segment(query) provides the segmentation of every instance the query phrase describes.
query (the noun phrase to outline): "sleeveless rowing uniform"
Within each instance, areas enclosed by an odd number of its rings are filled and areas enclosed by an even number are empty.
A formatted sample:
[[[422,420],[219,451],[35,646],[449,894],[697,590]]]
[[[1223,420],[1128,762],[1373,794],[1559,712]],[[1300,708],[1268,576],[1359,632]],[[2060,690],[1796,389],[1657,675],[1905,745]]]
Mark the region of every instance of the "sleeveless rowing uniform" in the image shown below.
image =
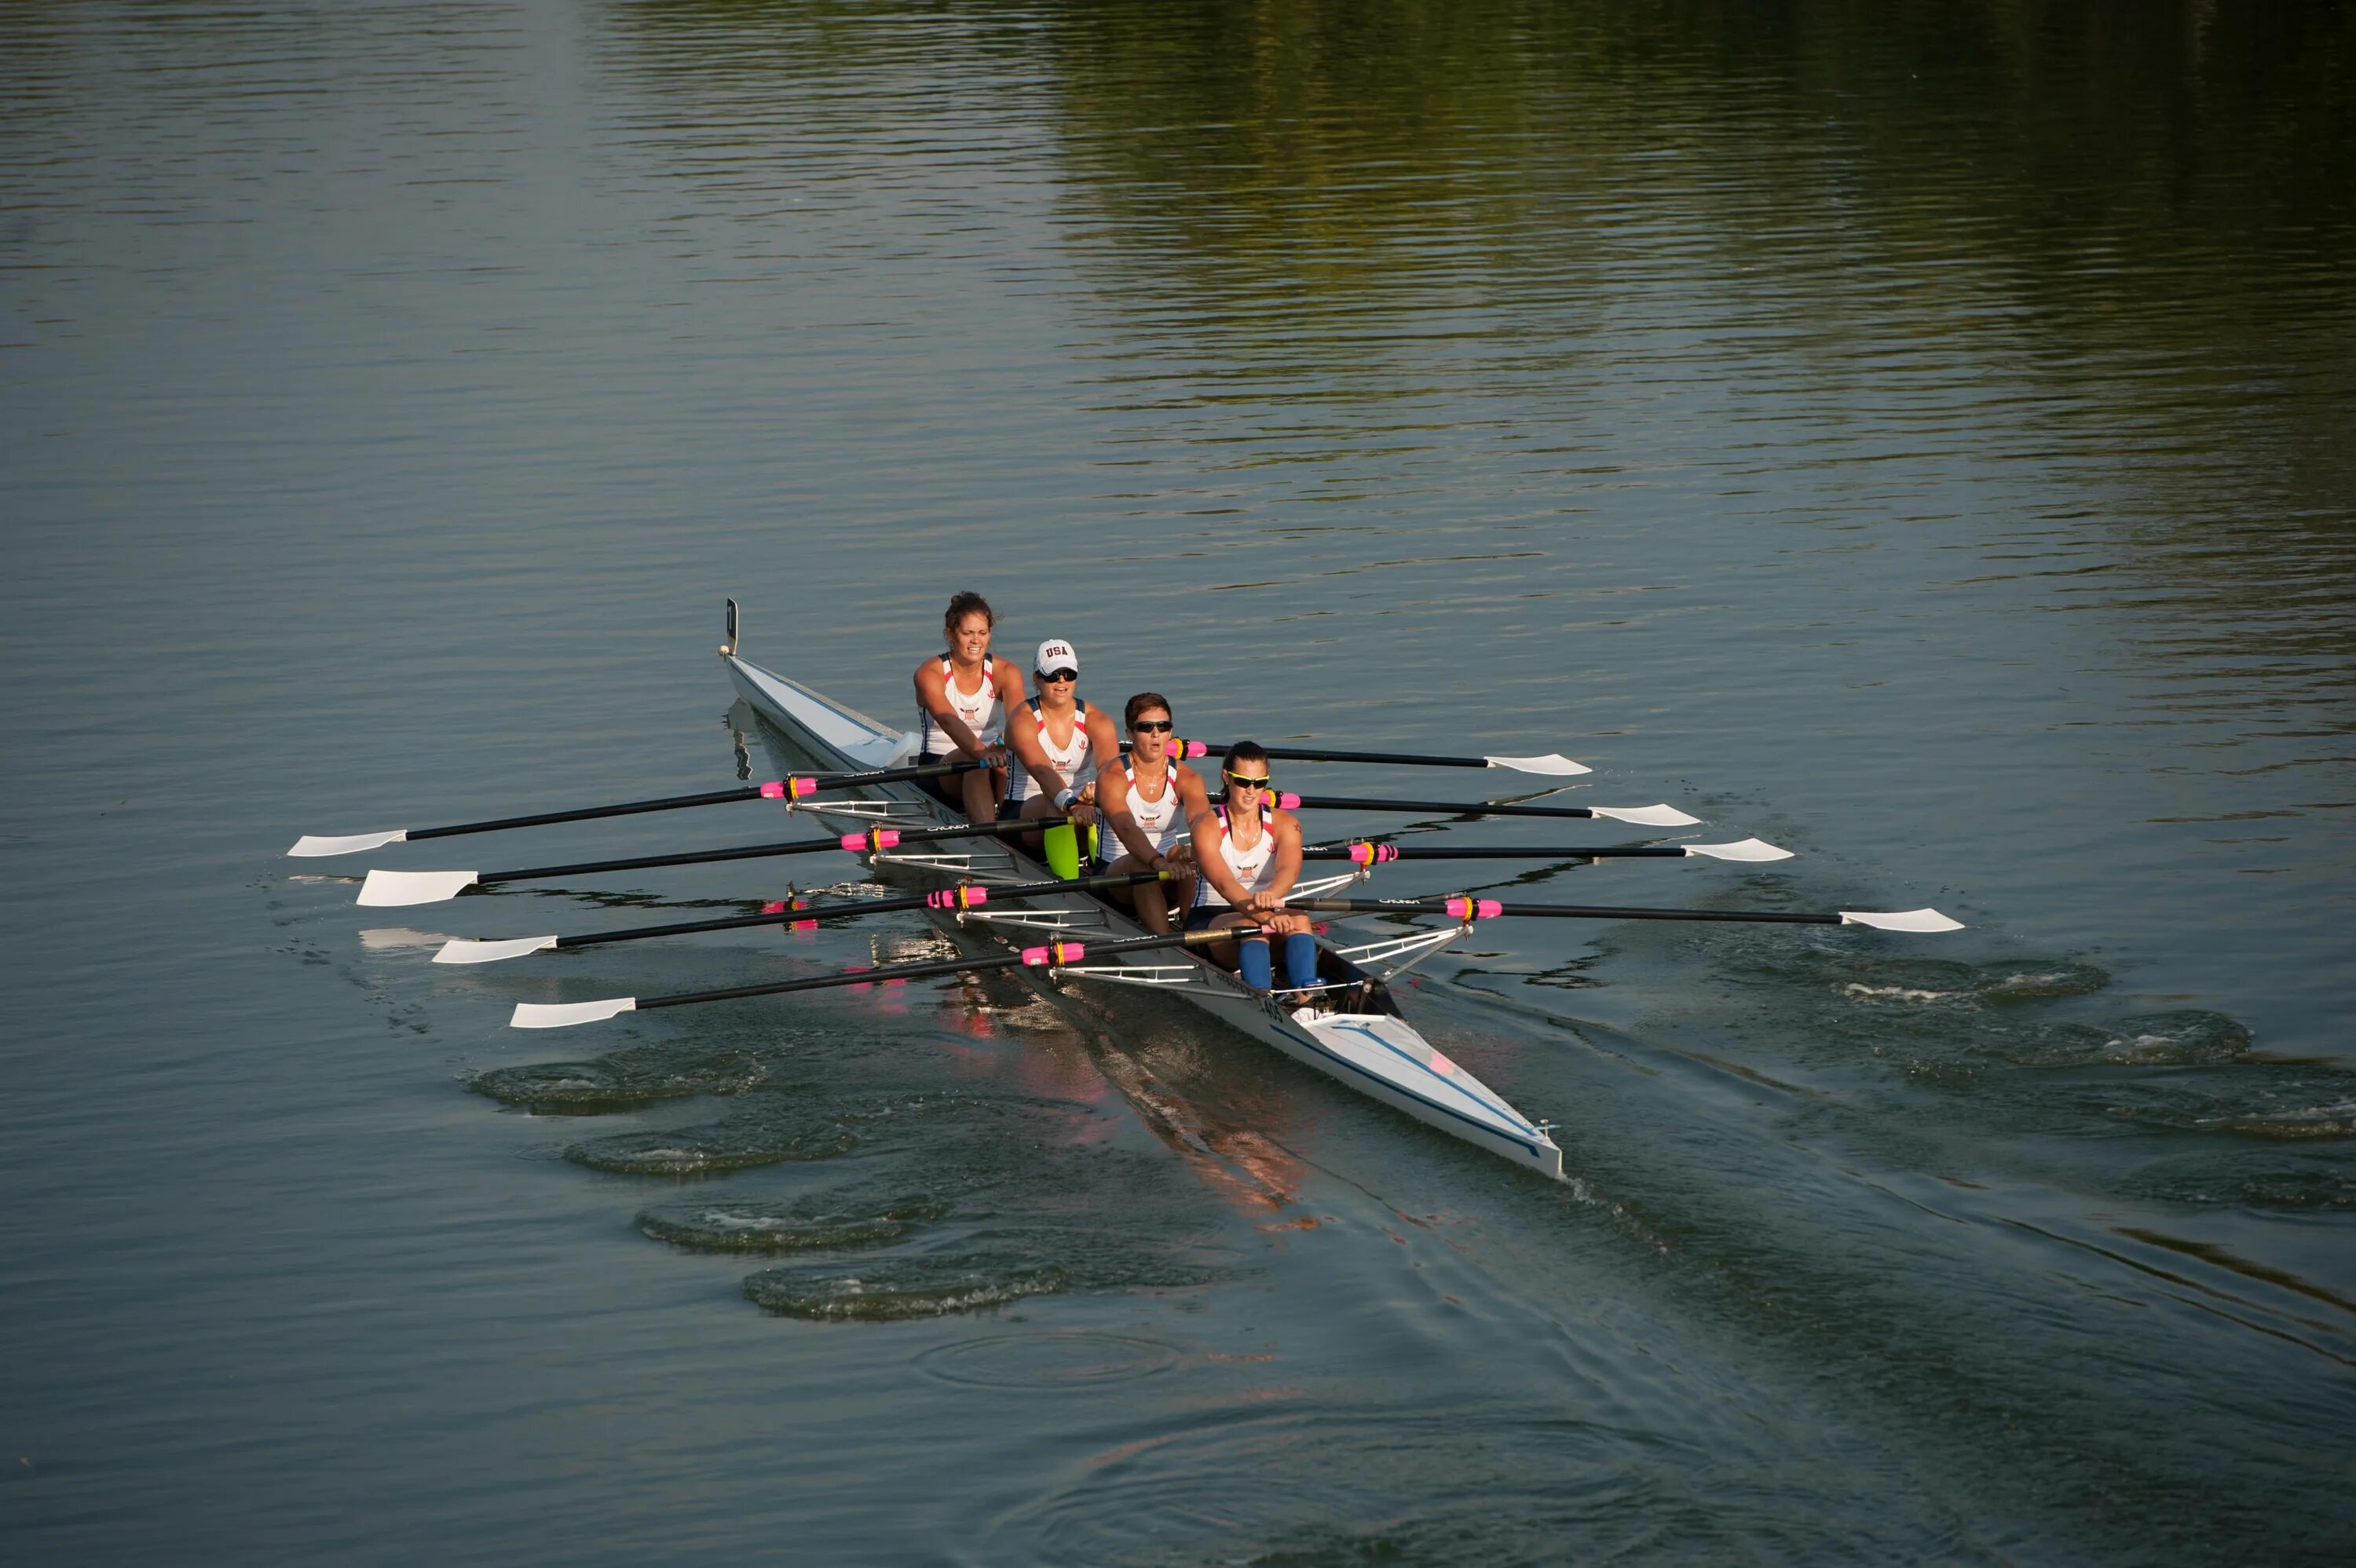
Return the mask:
[[[1220,829],[1219,851],[1224,861],[1248,894],[1265,891],[1275,879],[1273,810],[1264,804],[1260,811],[1261,837],[1249,849],[1239,849],[1230,833],[1226,805],[1215,808]],[[1189,928],[1194,928],[1230,906],[1228,900],[1215,888],[1207,875],[1197,875],[1194,900],[1188,917]]]
[[[1132,764],[1125,759],[1121,764],[1125,794],[1121,801],[1157,854],[1167,855],[1175,845],[1187,837],[1186,824],[1178,811],[1179,795],[1174,766],[1166,773],[1163,792],[1159,800],[1148,800],[1139,790]],[[1108,830],[1099,837],[1099,867],[1108,867],[1127,852],[1125,845],[1117,833]],[[1099,805],[1104,805],[1099,784]]]
[[[1000,742],[1004,720],[1001,698],[994,677],[994,660],[986,655],[982,663],[982,682],[979,690],[969,693],[958,689],[951,658],[944,654],[940,662],[947,699],[951,711],[988,745]],[[939,761],[952,756],[958,748],[930,710],[919,703],[919,761]]]
[[[1068,742],[1060,749],[1054,744],[1044,721],[1041,699],[1033,696],[1025,702],[1038,724],[1038,741],[1050,764],[1064,778],[1066,787],[1076,789],[1083,785],[1089,749],[1087,720],[1093,709],[1083,700],[1076,700],[1072,731]],[[1012,768],[1007,803],[1019,805],[1044,793],[1019,760]]]

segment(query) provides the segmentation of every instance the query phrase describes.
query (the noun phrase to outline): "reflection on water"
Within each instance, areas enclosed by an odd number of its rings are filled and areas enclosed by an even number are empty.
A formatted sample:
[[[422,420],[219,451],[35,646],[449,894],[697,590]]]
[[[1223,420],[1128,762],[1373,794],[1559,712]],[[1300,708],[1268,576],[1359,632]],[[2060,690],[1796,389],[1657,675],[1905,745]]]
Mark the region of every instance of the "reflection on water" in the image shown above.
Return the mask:
[[[528,0],[510,5],[0,6],[0,730],[9,736],[11,1207],[0,1219],[16,1490],[0,1540],[61,1556],[414,1555],[425,1541],[569,1563],[789,1538],[810,1555],[1117,1560],[2302,1561],[2344,1558],[2356,1218],[2351,673],[2356,667],[2356,15],[2346,5],[2063,3],[851,4],[844,0]],[[746,603],[750,654],[887,719],[952,587],[998,602],[1004,654],[1052,632],[1083,646],[1091,698],[1168,690],[1189,727],[1429,751],[1561,749],[1598,766],[1576,800],[1668,800],[1801,851],[1773,871],[1635,863],[1387,867],[1382,894],[1505,885],[1604,903],[1956,909],[1974,927],[1940,942],[1745,927],[1489,930],[1408,995],[1433,1041],[1533,1113],[1559,1118],[1572,1182],[1538,1185],[1146,997],[1054,996],[1007,976],[655,1015],[560,1044],[498,1029],[510,1003],[684,990],[948,951],[918,918],[432,968],[436,934],[360,923],[348,881],[273,860],[292,832],[674,793],[774,773],[708,665],[718,594]],[[509,935],[793,898],[781,873],[712,868],[455,902],[451,935]],[[526,864],[767,837],[721,812],[523,836],[478,859],[406,846],[388,865]],[[1346,795],[1456,792],[1300,764],[1287,785]],[[845,899],[878,891],[848,864],[796,873]],[[637,1486],[598,1487],[622,1432]]]

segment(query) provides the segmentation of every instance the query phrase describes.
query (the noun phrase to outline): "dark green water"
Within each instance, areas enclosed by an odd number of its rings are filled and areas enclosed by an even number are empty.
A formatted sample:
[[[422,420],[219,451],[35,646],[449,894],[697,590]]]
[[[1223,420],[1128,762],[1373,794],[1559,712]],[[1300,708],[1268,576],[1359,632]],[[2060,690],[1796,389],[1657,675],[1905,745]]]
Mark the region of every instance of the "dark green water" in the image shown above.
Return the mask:
[[[2356,1554],[2356,20],[2345,5],[67,5],[0,6],[0,869],[6,877],[0,1301],[0,1547],[9,1561],[639,1561],[757,1554],[820,1563],[2321,1562]],[[1739,925],[1500,928],[1433,966],[1408,1006],[1433,1040],[1559,1132],[1570,1183],[1537,1183],[1150,998],[1059,997],[1013,978],[652,1013],[562,1035],[504,1029],[511,1003],[717,987],[947,949],[915,919],[432,967],[430,942],[724,913],[858,873],[807,861],[647,873],[405,912],[356,911],[344,863],[281,859],[293,837],[723,785],[741,764],[714,645],[722,593],[744,602],[751,656],[894,720],[948,591],[996,601],[1004,651],[1069,636],[1098,701],[1159,688],[1190,730],[1421,750],[1565,751],[1599,770],[1569,800],[1681,805],[1800,852],[1784,866],[1532,866],[1517,894],[1607,903],[1947,909],[1972,928],[1942,939]],[[773,837],[775,818],[739,808],[383,851],[399,867],[520,864]],[[1290,788],[1453,797],[1478,777],[1285,767]],[[1606,841],[1485,823],[1468,840]],[[1422,865],[1378,891],[1454,891]]]

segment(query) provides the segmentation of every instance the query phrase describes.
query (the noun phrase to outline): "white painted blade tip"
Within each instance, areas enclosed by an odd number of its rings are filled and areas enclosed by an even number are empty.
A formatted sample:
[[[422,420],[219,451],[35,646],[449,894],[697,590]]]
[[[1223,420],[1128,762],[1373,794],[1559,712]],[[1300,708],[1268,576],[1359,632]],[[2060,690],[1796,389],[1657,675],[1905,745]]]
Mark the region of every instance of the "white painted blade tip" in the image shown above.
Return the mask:
[[[405,829],[384,832],[337,837],[306,835],[300,837],[286,853],[289,858],[325,858],[360,852],[407,840]]]
[[[554,934],[517,939],[489,940],[454,939],[444,944],[433,959],[433,963],[458,965],[490,963],[554,948],[559,939]]]
[[[1897,932],[1920,933],[1942,933],[1964,928],[1964,923],[1954,920],[1934,909],[1926,908],[1912,911],[1885,912],[1840,911],[1843,923]]]
[[[1736,862],[1757,863],[1771,862],[1794,858],[1794,852],[1752,837],[1741,841],[1721,844],[1690,844],[1684,846],[1685,854]]]
[[[372,869],[368,874],[357,901],[359,906],[391,907],[439,901],[453,898],[476,881],[476,871],[403,871]]]
[[[1556,776],[1575,776],[1592,773],[1591,768],[1557,753],[1523,757],[1488,756],[1483,759],[1488,766],[1531,773]]]
[[[510,1019],[509,1027],[522,1029],[559,1028],[602,1020],[636,1008],[636,997],[618,997],[571,1004],[517,1004]]]
[[[1663,827],[1681,827],[1700,825],[1701,819],[1665,804],[1643,807],[1617,808],[1598,806],[1591,809],[1594,816],[1642,826]]]

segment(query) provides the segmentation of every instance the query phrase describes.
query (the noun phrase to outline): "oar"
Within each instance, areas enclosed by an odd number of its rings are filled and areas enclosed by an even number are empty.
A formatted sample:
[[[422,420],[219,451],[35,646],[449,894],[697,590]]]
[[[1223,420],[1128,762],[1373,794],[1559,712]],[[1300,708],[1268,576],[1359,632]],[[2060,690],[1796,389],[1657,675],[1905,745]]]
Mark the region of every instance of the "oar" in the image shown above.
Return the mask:
[[[1894,912],[1844,911],[1830,912],[1783,912],[1511,903],[1455,896],[1415,899],[1371,900],[1319,900],[1289,901],[1286,907],[1294,911],[1333,913],[1440,913],[1462,921],[1505,917],[1536,917],[1604,920],[1655,920],[1867,926],[1888,931],[1933,933],[1964,928],[1961,923],[1931,908]]]
[[[490,872],[462,870],[401,871],[372,868],[356,902],[366,907],[392,907],[446,901],[471,886],[598,874],[608,872],[841,850],[858,853],[876,853],[900,845],[965,837],[1017,835],[1051,825],[1044,818],[975,825],[901,830],[876,828],[835,838],[804,839],[712,850]]]
[[[798,776],[732,789],[417,829],[402,829],[348,836],[304,836],[286,852],[289,857],[319,858],[355,853],[392,844],[761,799],[797,799],[816,793],[957,773],[981,766],[979,761],[963,761],[855,773]]]
[[[1287,792],[1280,795],[1276,803],[1286,810],[1323,809],[1474,816],[1611,819],[1647,827],[1679,827],[1697,825],[1701,820],[1666,805],[1628,808],[1504,805],[1478,802],[1460,803],[1300,795]]]
[[[490,963],[545,950],[566,950],[616,943],[780,924],[798,924],[842,916],[867,916],[920,909],[961,910],[977,907],[993,899],[1011,899],[1077,891],[1089,891],[1156,880],[1166,873],[1142,870],[1136,873],[1067,880],[1057,880],[996,887],[970,883],[921,894],[870,901],[842,901],[773,909],[758,914],[628,928],[576,935],[551,935],[502,940],[454,939],[445,943],[432,962],[453,965]]]
[[[1062,966],[1089,955],[1103,958],[1123,954],[1234,939],[1247,928],[1229,927],[1134,939],[1098,945],[1059,942],[997,955],[968,957],[835,973],[786,981],[646,998],[615,997],[572,1004],[517,1004],[509,1021],[510,1027],[532,1029],[563,1027],[609,1019],[620,1013],[851,986],[899,982],[963,973],[985,973],[1023,966]]]
[[[1590,767],[1556,753],[1533,756],[1464,756],[1323,750],[1272,746],[1264,748],[1270,761],[1296,761],[1428,767],[1493,768],[1548,776],[1575,776],[1592,773]],[[1209,750],[1224,752],[1226,748],[1215,746]]]
[[[1696,857],[1739,862],[1770,862],[1793,858],[1794,853],[1754,837],[1731,843],[1620,847],[1526,847],[1474,848],[1407,847],[1395,844],[1361,841],[1346,845],[1304,848],[1303,860],[1346,859],[1355,864],[1371,865],[1398,860],[1659,859]]]
[[[1270,761],[1296,761],[1428,767],[1494,768],[1547,776],[1573,776],[1590,773],[1593,769],[1556,753],[1525,757],[1440,755],[1412,753],[1323,750],[1287,747],[1265,747]],[[1190,760],[1228,750],[1225,745],[1192,741],[1181,742],[1184,758]]]

